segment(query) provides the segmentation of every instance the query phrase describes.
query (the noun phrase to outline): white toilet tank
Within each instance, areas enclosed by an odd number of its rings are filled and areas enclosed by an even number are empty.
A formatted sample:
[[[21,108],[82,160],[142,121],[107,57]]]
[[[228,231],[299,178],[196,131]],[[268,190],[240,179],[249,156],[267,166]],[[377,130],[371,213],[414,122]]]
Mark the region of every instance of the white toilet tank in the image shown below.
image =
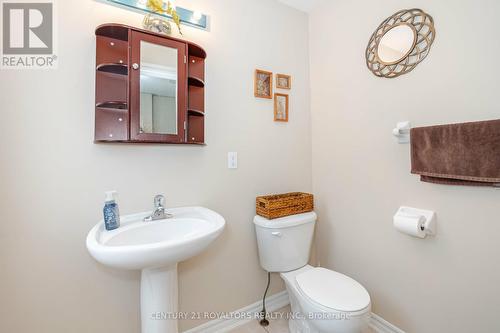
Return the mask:
[[[285,272],[294,270],[304,266],[308,263],[309,259],[312,240],[314,231],[314,227],[317,217],[316,213],[310,212],[271,220],[265,218],[260,216],[255,216],[254,221],[256,231],[260,262],[261,266],[268,272]]]

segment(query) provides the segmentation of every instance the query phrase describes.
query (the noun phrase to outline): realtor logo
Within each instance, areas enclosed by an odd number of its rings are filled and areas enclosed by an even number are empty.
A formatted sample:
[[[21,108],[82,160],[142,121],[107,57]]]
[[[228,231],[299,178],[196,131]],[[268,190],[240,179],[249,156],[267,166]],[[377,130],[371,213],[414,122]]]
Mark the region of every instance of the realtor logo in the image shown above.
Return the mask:
[[[57,58],[54,53],[54,4],[52,0],[48,0],[35,2],[24,2],[8,0],[2,2],[2,57],[1,68],[55,68]]]

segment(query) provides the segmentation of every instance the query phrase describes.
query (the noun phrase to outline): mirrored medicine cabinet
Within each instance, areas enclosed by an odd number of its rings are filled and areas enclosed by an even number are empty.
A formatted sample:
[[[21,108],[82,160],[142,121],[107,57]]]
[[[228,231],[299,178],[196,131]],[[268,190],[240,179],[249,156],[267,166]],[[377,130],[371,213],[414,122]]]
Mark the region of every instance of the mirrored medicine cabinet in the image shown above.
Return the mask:
[[[165,143],[182,144],[204,144],[204,121],[205,117],[204,100],[204,70],[206,54],[202,48],[193,43],[144,30],[118,24],[106,24],[98,27],[96,31],[96,84],[95,119],[95,142]]]

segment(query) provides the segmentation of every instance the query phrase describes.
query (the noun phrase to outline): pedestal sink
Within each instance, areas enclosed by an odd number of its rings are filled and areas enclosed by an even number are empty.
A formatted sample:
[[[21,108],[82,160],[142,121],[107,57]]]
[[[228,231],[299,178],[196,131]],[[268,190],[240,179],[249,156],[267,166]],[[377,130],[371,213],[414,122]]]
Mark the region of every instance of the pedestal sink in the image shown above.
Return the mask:
[[[121,217],[121,227],[110,232],[105,229],[103,221],[99,223],[89,232],[86,242],[88,250],[95,259],[104,265],[120,269],[141,270],[141,321],[142,333],[177,333],[177,322],[176,315],[178,311],[177,263],[199,254],[213,241],[221,234],[225,225],[224,217],[215,212],[203,207],[186,207],[180,208],[166,209],[172,218],[148,222],[142,220],[152,212],[140,213]]]

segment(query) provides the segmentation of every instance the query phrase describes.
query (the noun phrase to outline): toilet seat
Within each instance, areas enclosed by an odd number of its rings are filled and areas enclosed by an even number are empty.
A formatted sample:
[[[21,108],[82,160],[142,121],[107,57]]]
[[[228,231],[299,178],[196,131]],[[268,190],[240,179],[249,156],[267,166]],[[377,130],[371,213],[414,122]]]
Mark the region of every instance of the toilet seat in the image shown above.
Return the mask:
[[[366,308],[370,305],[370,296],[363,286],[353,279],[340,273],[323,268],[317,267],[306,271],[297,275],[295,279],[299,290],[312,301],[324,307],[334,310],[344,312],[353,312],[360,311]]]

